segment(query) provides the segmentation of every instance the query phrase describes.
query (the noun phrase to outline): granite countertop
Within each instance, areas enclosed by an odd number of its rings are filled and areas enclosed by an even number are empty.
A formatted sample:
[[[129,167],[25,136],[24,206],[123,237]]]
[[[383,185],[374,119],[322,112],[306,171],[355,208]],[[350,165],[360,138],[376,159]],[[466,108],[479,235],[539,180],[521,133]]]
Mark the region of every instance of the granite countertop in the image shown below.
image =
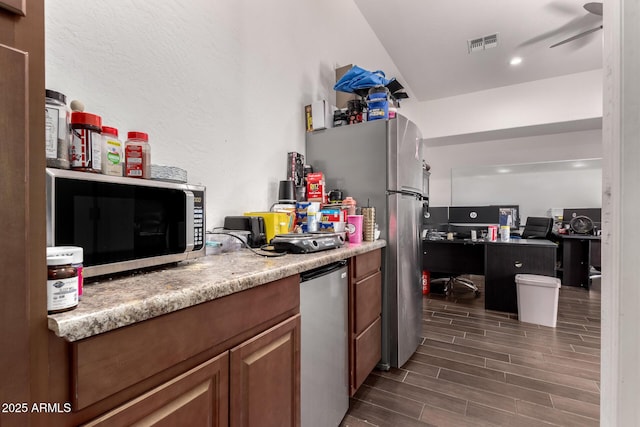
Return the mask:
[[[76,309],[66,312],[48,316],[48,327],[58,336],[70,341],[75,341],[215,299],[312,269],[386,246],[385,240],[351,245],[347,242],[343,247],[310,254],[289,254],[279,257],[259,257],[247,249],[182,262],[177,265],[150,272],[109,279],[85,285],[82,298]]]

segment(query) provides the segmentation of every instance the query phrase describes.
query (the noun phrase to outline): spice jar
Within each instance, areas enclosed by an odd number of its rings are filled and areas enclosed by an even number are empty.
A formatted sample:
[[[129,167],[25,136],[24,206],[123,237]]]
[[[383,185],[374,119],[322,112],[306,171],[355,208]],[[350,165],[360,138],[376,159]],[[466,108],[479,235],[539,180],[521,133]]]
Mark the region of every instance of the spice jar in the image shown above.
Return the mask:
[[[148,142],[148,134],[143,132],[130,131],[127,136],[127,140],[125,143],[125,176],[130,177],[141,178],[150,179],[150,146]]]
[[[46,127],[45,134],[46,163],[47,167],[66,169],[70,169],[69,153],[70,145],[70,110],[66,103],[66,96],[61,93],[47,89],[45,92],[45,123]]]
[[[71,127],[72,131],[71,144],[71,169],[89,172],[100,173],[102,168],[101,153],[102,149],[101,122],[101,117],[94,114],[82,112],[73,112],[71,115]]]
[[[72,266],[73,257],[68,255],[52,255],[47,257],[47,308],[48,314],[53,314],[68,311],[76,308],[78,304],[78,286],[77,269]]]
[[[107,175],[118,176],[123,176],[124,155],[122,142],[118,137],[118,128],[103,126],[102,128],[103,144],[101,156],[102,156],[102,172]]]

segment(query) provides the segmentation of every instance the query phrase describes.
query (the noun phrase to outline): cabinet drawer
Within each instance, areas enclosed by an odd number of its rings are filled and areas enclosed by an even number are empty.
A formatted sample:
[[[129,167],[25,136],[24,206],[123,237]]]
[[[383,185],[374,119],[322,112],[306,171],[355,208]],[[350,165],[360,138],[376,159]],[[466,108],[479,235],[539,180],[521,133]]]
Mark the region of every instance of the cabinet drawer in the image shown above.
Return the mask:
[[[228,415],[228,388],[229,354],[225,352],[219,356],[206,362],[170,381],[84,425],[85,426],[106,426],[110,427],[129,426],[133,424],[161,426],[161,425],[222,426],[227,425]]]
[[[368,326],[381,314],[381,281],[382,275],[379,270],[375,274],[355,283],[354,288],[354,314],[355,318],[354,327],[354,332],[356,335],[363,331]]]
[[[379,270],[381,266],[381,249],[376,250],[362,254],[356,256],[354,260],[354,267],[353,278],[357,281]]]
[[[354,380],[352,394],[359,388],[369,374],[380,360],[381,356],[381,319],[379,316],[366,330],[355,339],[355,347],[354,351],[355,355]]]

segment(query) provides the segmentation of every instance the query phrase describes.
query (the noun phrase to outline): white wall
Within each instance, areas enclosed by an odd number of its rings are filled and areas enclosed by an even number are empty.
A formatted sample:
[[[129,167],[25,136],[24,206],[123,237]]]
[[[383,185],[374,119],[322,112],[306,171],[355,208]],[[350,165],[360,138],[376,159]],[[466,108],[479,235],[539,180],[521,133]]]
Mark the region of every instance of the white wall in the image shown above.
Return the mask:
[[[277,182],[286,178],[286,156],[289,151],[304,152],[305,140],[303,106],[319,99],[334,101],[335,67],[353,63],[370,70],[381,69],[403,81],[396,68],[353,3],[338,0],[260,1],[234,0],[154,1],[150,0],[94,2],[79,0],[46,0],[46,86],[86,103],[86,111],[101,115],[105,125],[118,127],[121,135],[132,129],[149,132],[153,163],[178,166],[187,170],[189,182],[206,184],[208,190],[207,213],[208,228],[221,225],[225,215],[238,215],[245,211],[267,210],[277,197]]]
[[[433,206],[447,206],[452,204],[451,195],[451,169],[484,165],[499,165],[593,158],[602,158],[602,133],[599,129],[590,131],[570,132],[521,138],[488,141],[432,147],[427,142],[424,149],[425,157],[431,167],[430,192],[430,201]],[[493,188],[486,191],[500,192],[500,188]],[[564,191],[567,186],[558,186],[558,191]],[[545,210],[552,207],[573,207],[572,206],[546,206]],[[598,189],[594,189],[594,194],[599,194]],[[545,197],[541,194],[537,198]]]
[[[421,129],[425,139],[454,135],[458,135],[491,131],[498,129],[508,129],[575,121],[602,117],[602,69],[579,73],[498,88],[409,105],[408,109]]]

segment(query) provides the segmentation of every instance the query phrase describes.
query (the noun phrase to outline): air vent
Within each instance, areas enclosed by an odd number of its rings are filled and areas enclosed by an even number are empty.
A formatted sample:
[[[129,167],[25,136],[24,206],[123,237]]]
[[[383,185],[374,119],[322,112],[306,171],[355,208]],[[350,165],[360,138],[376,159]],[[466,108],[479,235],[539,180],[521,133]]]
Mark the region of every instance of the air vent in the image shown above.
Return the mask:
[[[484,39],[482,38],[475,38],[477,39],[468,40],[468,45],[469,53],[480,51],[484,49]]]
[[[495,34],[489,35],[484,37],[484,48],[487,49],[496,47],[498,43],[498,37],[497,33]]]
[[[480,51],[492,48],[497,47],[498,43],[498,33],[493,34],[482,37],[467,40],[468,48],[468,52],[471,53]]]

